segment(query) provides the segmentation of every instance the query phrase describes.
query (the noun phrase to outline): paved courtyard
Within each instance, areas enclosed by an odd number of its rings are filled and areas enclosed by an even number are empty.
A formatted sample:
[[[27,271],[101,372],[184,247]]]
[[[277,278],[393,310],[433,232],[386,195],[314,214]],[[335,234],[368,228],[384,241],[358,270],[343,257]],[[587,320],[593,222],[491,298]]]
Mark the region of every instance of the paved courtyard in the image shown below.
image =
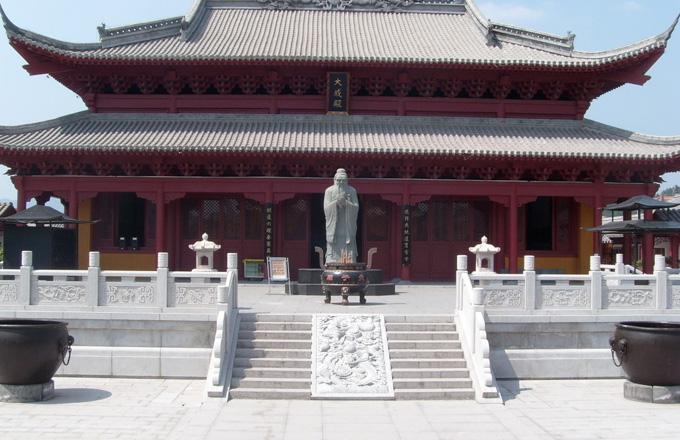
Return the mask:
[[[505,405],[481,405],[470,401],[370,402],[299,401],[212,400],[205,402],[202,397],[204,382],[193,380],[162,380],[83,378],[56,378],[57,396],[51,401],[32,404],[0,404],[0,439],[234,439],[238,440],[261,439],[330,439],[370,440],[381,439],[465,439],[523,439],[678,439],[680,428],[679,406],[650,405],[623,400],[621,380],[501,382]]]

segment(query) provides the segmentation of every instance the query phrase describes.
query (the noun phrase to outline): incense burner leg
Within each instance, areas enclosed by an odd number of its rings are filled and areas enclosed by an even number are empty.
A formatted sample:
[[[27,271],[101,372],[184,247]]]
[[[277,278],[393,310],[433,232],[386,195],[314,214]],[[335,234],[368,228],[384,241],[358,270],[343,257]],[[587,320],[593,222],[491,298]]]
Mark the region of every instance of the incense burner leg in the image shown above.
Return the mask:
[[[349,287],[343,287],[341,288],[342,300],[342,304],[344,305],[348,305],[349,303],[348,299],[349,293]]]
[[[325,287],[323,289],[325,296],[324,303],[326,304],[330,304],[331,302],[331,292],[329,288]]]
[[[366,304],[365,291],[363,288],[360,292],[360,304]]]

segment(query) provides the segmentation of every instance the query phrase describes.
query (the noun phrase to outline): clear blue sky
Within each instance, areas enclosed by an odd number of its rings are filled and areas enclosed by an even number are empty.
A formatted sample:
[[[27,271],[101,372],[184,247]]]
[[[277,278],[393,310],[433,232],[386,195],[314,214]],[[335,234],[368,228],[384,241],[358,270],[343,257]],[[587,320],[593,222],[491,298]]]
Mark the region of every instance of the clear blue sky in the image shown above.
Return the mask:
[[[668,27],[680,11],[680,0],[478,0],[478,6],[487,17],[496,21],[563,35],[570,31],[576,34],[576,46],[577,50],[596,51],[620,47],[660,33]],[[98,40],[96,26],[103,22],[110,27],[181,15],[189,11],[194,0],[126,0],[104,1],[82,0],[0,0],[7,14],[19,26],[61,40],[79,42],[89,42]],[[680,91],[677,80],[680,75],[680,28],[670,43],[666,53],[650,72],[652,79],[643,87],[628,85],[612,92],[595,101],[587,115],[590,119],[627,129],[655,135],[680,135],[680,118],[678,110]],[[23,61],[9,45],[3,30],[0,42],[0,125],[13,125],[49,119],[85,109],[81,100],[73,93],[52,79],[44,76],[31,77],[22,69]],[[16,200],[15,190],[6,176],[0,176],[0,200]],[[680,174],[666,175],[667,184],[680,184]],[[7,169],[0,167],[0,175]]]

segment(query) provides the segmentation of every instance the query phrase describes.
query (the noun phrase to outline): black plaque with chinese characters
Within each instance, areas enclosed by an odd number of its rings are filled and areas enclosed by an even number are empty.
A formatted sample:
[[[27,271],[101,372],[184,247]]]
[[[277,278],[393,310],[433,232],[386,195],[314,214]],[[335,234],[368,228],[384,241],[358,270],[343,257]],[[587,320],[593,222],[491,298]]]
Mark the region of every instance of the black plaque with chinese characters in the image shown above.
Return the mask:
[[[328,89],[327,112],[330,113],[342,113],[347,114],[349,107],[350,76],[349,73],[343,72],[328,72]]]

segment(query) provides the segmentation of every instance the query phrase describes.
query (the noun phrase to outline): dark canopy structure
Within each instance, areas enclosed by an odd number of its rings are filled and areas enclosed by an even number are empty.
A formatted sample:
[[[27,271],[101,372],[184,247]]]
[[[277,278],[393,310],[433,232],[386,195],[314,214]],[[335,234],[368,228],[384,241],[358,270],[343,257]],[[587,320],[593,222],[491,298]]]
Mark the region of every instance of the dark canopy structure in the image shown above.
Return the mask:
[[[57,224],[71,224],[94,223],[93,221],[81,221],[68,216],[48,206],[37,205],[4,218],[0,218],[1,222],[13,224],[38,224],[42,225]]]
[[[645,195],[639,195],[620,203],[607,205],[604,209],[615,211],[628,211],[652,209],[666,209],[675,207],[680,205],[680,203],[673,203],[661,201]]]
[[[633,234],[654,233],[675,233],[680,232],[680,222],[676,221],[660,220],[631,220],[629,221],[622,221],[612,222],[599,226],[587,229],[591,232]]]

